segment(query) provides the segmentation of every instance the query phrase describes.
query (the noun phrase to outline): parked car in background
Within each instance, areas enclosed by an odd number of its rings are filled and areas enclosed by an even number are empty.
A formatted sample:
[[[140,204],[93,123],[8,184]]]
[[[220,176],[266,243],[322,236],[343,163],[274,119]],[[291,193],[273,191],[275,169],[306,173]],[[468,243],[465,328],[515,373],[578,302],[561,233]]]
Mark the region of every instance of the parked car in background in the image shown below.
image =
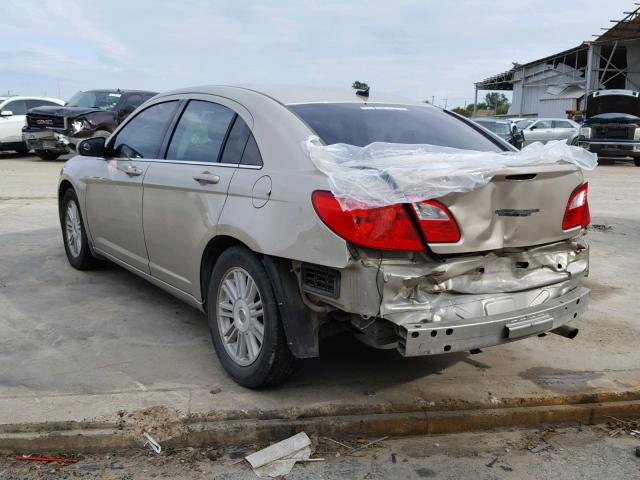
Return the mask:
[[[588,245],[580,238],[589,222],[587,186],[579,169],[557,169],[557,165],[530,167],[494,176],[487,187],[417,203],[344,211],[330,190],[329,178],[317,169],[302,145],[315,135],[323,144],[345,143],[362,147],[377,142],[438,145],[461,149],[495,152],[514,151],[514,147],[463,118],[430,105],[376,93],[362,99],[352,90],[286,86],[252,87],[215,86],[181,89],[154,97],[132,115],[108,138],[85,139],[76,147],[80,155],[64,163],[58,186],[59,211],[65,251],[70,265],[83,271],[111,260],[206,313],[213,344],[223,368],[241,385],[259,387],[283,381],[293,370],[297,358],[318,357],[320,331],[327,326],[343,327],[371,347],[396,350],[405,357],[474,350],[556,330],[583,313],[589,291],[580,284],[588,269]]]
[[[507,120],[503,120],[480,117],[478,118],[472,118],[473,121],[494,133],[510,144],[519,149],[523,147],[525,138],[522,130],[518,129],[516,125]]]
[[[7,151],[15,151],[21,154],[25,154],[31,149],[23,142],[22,133],[22,129],[25,123],[25,117],[29,109],[42,106],[56,107],[64,105],[64,101],[59,99],[44,97],[22,96],[12,96],[10,97],[0,97],[0,150]]]
[[[93,90],[76,93],[63,107],[55,106],[49,106],[31,109],[26,116],[26,123],[22,131],[22,138],[29,149],[33,149],[40,158],[47,160],[52,160],[74,149],[76,144],[83,139],[93,137],[108,137],[122,121],[140,105],[154,96],[156,92],[132,90],[118,90]]]
[[[627,90],[604,90],[594,92],[587,97],[586,118],[580,129],[575,143],[597,154],[601,158],[632,159],[636,166],[640,166],[640,92]]]
[[[561,140],[570,141],[578,131],[580,125],[572,120],[566,119],[542,118],[536,119],[526,119],[516,122],[516,126],[524,132],[526,146],[534,142],[540,142],[545,143],[552,140]]]

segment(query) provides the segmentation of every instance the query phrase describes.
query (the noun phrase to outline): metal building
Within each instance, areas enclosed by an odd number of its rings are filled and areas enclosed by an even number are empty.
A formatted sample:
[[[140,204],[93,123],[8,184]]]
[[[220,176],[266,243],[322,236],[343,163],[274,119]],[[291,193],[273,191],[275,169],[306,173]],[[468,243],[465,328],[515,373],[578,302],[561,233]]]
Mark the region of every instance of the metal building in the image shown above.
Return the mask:
[[[593,91],[601,89],[621,89],[640,90],[640,7],[636,7],[634,11],[624,12],[625,16],[622,20],[610,20],[615,24],[593,39],[578,46],[538,60],[524,64],[514,63],[511,69],[475,83],[475,104],[477,104],[478,92],[484,90],[509,90],[513,92],[509,116],[528,117],[566,117],[569,112],[583,110],[586,96]]]

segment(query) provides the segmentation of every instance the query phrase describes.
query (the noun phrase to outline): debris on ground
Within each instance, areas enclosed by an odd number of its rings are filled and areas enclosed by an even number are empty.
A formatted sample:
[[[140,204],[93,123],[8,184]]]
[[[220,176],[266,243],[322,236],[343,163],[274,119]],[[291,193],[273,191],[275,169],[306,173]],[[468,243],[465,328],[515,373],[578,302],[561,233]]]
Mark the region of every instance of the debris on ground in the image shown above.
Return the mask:
[[[551,445],[550,444],[543,441],[539,443],[528,447],[528,450],[533,453],[538,453],[543,451],[551,447]]]
[[[607,428],[610,430],[609,435],[610,437],[614,437],[622,433],[627,433],[633,436],[640,438],[640,419],[630,420],[623,420],[615,417],[607,416],[610,420],[607,424]]]
[[[36,457],[28,455],[21,455],[15,457],[16,460],[23,461],[32,461],[50,463],[54,463],[73,464],[78,462],[78,460],[69,458],[59,457]]]
[[[317,461],[320,459],[310,459],[311,452],[311,441],[305,432],[301,432],[296,435],[251,454],[245,457],[246,461],[251,465],[255,474],[262,478],[269,477],[273,478],[285,475],[289,473],[296,462],[303,461]]]
[[[360,450],[364,449],[381,442],[389,438],[388,436],[385,436],[368,443],[362,443],[358,440],[360,440],[360,437],[357,441],[359,445],[346,452],[346,455],[348,455],[359,450]]]
[[[149,446],[156,454],[160,454],[162,449],[159,443],[152,437],[146,432],[143,432],[143,436],[148,440],[144,443],[144,446]]]

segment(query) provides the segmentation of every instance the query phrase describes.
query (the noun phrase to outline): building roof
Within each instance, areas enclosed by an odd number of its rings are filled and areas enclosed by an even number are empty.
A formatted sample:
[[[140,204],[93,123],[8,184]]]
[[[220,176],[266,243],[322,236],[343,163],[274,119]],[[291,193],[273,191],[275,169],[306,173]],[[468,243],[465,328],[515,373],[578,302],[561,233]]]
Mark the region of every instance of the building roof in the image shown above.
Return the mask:
[[[604,33],[598,35],[593,35],[598,38],[594,41],[597,43],[613,43],[617,41],[620,41],[640,39],[640,7],[636,7],[633,11],[628,12],[624,12],[625,17],[620,20],[609,20],[615,24],[608,28],[603,28]]]
[[[553,63],[563,63],[585,67],[587,62],[586,57],[589,43],[612,44],[618,41],[640,40],[640,5],[630,12],[624,12],[625,16],[620,20],[610,20],[615,24],[608,28],[603,28],[604,32],[595,36],[595,40],[591,42],[584,42],[577,46],[545,57],[522,64],[515,63],[512,69],[500,73],[476,83],[476,88],[480,90],[513,90],[513,74],[516,70],[538,64]]]

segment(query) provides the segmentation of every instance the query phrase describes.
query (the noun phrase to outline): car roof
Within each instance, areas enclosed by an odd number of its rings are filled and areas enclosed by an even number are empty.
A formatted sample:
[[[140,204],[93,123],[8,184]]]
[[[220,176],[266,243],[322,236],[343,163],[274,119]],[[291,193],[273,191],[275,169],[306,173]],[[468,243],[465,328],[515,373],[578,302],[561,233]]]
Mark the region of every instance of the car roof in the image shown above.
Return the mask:
[[[38,96],[20,95],[14,95],[16,96],[0,97],[0,102],[3,102],[7,100],[12,100],[10,101],[19,100],[40,100],[49,101],[57,103],[65,103],[64,100],[59,99],[51,97]]]
[[[157,94],[157,92],[145,90],[126,89],[112,88],[96,88],[98,89],[80,90],[82,93],[89,92],[105,92],[124,93],[122,94],[129,93],[134,93],[153,94]]]
[[[363,102],[365,99],[357,95],[353,88],[339,88],[289,85],[207,85],[186,88],[164,93],[163,95],[194,93],[219,95],[224,91],[228,92],[229,88],[255,92],[268,97],[284,105],[319,103]],[[409,105],[428,105],[423,103],[400,96],[392,95],[376,91],[372,88],[366,103],[389,103]]]

